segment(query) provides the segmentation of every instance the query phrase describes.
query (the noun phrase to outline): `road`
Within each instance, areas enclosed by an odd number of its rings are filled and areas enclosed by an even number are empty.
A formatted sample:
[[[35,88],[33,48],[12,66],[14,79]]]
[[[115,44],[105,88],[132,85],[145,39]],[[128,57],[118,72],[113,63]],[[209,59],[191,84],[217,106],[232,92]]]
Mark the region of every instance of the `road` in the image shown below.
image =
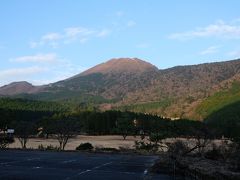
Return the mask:
[[[50,179],[67,180],[75,179],[88,180],[94,179],[107,180],[129,180],[140,179],[167,180],[172,178],[166,175],[150,175],[147,170],[157,158],[156,156],[129,155],[115,154],[93,153],[67,152],[57,152],[33,151],[5,150],[7,151],[0,151],[0,179],[17,179],[21,180],[34,179],[42,179],[46,180]]]

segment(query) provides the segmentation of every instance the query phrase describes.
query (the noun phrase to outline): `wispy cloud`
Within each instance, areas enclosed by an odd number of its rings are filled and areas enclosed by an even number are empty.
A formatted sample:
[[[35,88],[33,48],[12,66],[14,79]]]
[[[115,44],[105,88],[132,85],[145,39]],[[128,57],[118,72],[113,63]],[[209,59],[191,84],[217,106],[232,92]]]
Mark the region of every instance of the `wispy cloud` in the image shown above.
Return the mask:
[[[54,41],[58,40],[62,38],[62,35],[58,33],[49,33],[42,36],[42,38],[43,41]]]
[[[231,23],[227,23],[221,20],[220,20],[215,23],[209,25],[205,27],[200,27],[195,29],[191,31],[184,32],[178,33],[174,33],[170,35],[169,36],[170,39],[185,40],[194,39],[192,38],[211,37],[221,38],[234,39],[240,39],[240,25],[235,22],[236,23],[229,22]]]
[[[70,63],[66,63],[61,66],[58,66],[54,68],[51,68],[47,71],[50,71],[51,74],[49,78],[44,77],[36,79],[29,79],[30,82],[35,85],[40,85],[52,83],[57,82],[62,80],[67,79],[76,75],[82,72],[88,68],[79,67]]]
[[[58,61],[57,56],[55,53],[50,53],[46,54],[39,54],[27,56],[23,56],[12,59],[10,59],[10,62],[20,62],[24,63],[28,62],[43,63],[51,63],[56,62]]]
[[[200,52],[200,55],[214,54],[217,53],[220,47],[221,46],[211,46],[206,49]]]
[[[102,30],[98,32],[97,37],[105,37],[111,33],[111,30],[107,29],[102,29]]]
[[[85,36],[91,34],[92,34],[96,31],[87,28],[81,27],[69,27],[71,28],[66,28],[65,31],[67,37],[75,37],[80,36],[78,35]]]
[[[15,81],[19,81],[29,77],[31,74],[31,76],[39,73],[45,72],[47,69],[45,67],[33,66],[32,67],[18,68],[14,68],[2,70],[0,72],[0,85],[3,85],[7,83]]]
[[[60,57],[55,53],[48,53],[46,54],[40,54],[23,56],[10,59],[10,61],[15,64],[14,65],[18,66],[19,65],[15,63],[22,63],[21,66],[26,66],[28,67],[19,68],[19,67],[8,69],[4,69],[0,70],[0,86],[7,84],[11,82],[21,81],[24,80],[32,83],[36,85],[39,85],[51,83],[69,78],[77,74],[78,74],[87,69],[75,63],[73,64],[70,60]],[[34,65],[31,66],[32,62]]]
[[[127,27],[131,27],[136,26],[137,23],[135,21],[131,20],[127,22]]]
[[[111,31],[110,29],[104,29],[100,30],[92,29],[84,27],[67,27],[69,28],[65,28],[62,32],[54,32],[48,33],[42,36],[39,41],[31,41],[29,44],[31,48],[35,48],[40,47],[44,45],[47,45],[53,48],[57,48],[58,47],[62,44],[67,44],[75,42],[85,43],[86,42],[90,39],[95,37],[104,37],[109,35]]]

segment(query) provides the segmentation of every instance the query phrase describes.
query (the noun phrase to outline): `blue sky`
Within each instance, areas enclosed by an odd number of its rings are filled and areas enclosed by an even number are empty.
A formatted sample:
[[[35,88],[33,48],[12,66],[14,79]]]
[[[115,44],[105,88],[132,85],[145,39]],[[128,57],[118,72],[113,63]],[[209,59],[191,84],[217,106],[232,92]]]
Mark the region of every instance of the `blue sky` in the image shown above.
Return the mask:
[[[0,21],[1,26],[0,31],[0,86],[11,82],[25,80],[37,85],[58,81],[79,73],[95,65],[113,58],[122,57],[136,57],[147,61],[162,69],[178,65],[197,64],[201,63],[234,59],[240,57],[240,15],[239,10],[240,4],[240,0],[203,0],[199,1],[185,0],[172,0],[166,1],[150,0],[146,1],[142,0],[90,0],[86,1],[68,0],[10,0],[1,2]]]

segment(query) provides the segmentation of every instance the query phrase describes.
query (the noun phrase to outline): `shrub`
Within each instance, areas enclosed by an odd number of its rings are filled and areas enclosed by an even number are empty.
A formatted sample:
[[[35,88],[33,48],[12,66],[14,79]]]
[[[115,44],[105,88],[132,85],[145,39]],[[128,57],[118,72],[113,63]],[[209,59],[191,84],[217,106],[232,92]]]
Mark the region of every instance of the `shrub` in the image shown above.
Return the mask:
[[[49,144],[46,148],[46,150],[52,150],[56,151],[60,150],[60,148],[56,146],[50,145]]]
[[[92,150],[94,148],[91,143],[81,143],[77,148],[76,146],[76,150]]]
[[[52,145],[50,145],[46,146],[46,147],[41,144],[41,145],[38,146],[38,149],[43,151],[47,150],[58,151],[59,149],[59,147],[55,146],[55,147]]]
[[[4,136],[0,136],[0,149],[4,149],[8,147],[8,145],[14,142],[14,138],[12,137]]]
[[[189,151],[190,153],[190,149],[187,144],[180,140],[178,140],[176,141],[168,144],[168,152],[170,156],[174,158],[183,156],[188,154]]]
[[[221,150],[217,147],[215,146],[217,145],[213,145],[212,149],[208,151],[205,153],[205,157],[208,159],[214,160],[218,160],[223,158]]]
[[[149,143],[142,141],[135,141],[135,146],[136,150],[142,150],[150,152],[153,151],[155,152],[158,147],[157,145],[150,142],[151,143]]]
[[[97,151],[105,151],[114,152],[118,152],[119,150],[115,148],[108,147],[104,147],[102,148],[96,148]]]

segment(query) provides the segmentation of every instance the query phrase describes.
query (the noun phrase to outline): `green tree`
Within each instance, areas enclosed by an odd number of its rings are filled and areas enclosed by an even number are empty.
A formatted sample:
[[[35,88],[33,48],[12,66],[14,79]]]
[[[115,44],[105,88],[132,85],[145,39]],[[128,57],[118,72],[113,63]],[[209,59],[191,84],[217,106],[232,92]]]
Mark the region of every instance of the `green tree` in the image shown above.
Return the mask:
[[[126,138],[129,134],[133,134],[134,130],[134,121],[132,117],[131,119],[131,116],[126,112],[124,113],[123,113],[121,117],[118,118],[116,124],[117,122],[117,128],[118,132],[122,135],[124,140],[126,139]]]
[[[21,145],[23,149],[26,149],[26,145],[28,141],[31,136],[36,134],[36,126],[34,122],[24,121],[20,121],[18,122],[14,122],[14,125],[13,126],[15,130],[15,135],[18,139],[19,140]]]
[[[46,130],[48,134],[50,134],[54,135],[57,139],[59,143],[59,148],[60,150],[64,150],[66,145],[67,144],[69,139],[77,135],[80,130],[79,124],[74,117],[69,116],[71,115],[66,115],[60,114],[58,115],[54,115],[51,121],[49,121],[49,123],[45,129]]]

